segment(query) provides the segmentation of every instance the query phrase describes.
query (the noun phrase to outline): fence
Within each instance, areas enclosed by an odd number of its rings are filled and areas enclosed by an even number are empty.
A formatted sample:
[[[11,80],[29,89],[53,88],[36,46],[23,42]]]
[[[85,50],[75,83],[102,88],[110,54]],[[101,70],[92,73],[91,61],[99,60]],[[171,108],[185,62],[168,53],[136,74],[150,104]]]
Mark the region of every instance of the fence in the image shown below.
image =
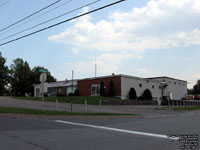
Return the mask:
[[[170,107],[178,107],[193,106],[200,106],[200,101],[198,100],[168,100],[167,106],[168,105]]]

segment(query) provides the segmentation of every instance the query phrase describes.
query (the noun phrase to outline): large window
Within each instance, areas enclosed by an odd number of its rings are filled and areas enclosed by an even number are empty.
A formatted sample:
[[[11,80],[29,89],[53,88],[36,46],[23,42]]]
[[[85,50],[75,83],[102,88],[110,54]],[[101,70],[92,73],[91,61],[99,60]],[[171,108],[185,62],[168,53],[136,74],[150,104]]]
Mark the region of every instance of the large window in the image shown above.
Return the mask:
[[[94,84],[92,85],[91,86],[91,96],[100,96],[100,84]]]

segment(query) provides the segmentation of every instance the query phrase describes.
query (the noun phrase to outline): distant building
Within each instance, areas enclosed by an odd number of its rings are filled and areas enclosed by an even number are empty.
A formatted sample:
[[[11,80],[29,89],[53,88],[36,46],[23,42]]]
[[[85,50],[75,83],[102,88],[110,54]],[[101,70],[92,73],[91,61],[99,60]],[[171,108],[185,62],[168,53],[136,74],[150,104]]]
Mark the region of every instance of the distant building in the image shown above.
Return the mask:
[[[70,81],[65,81],[51,82],[47,84],[47,91],[46,95],[51,96],[66,96],[71,93],[75,93],[74,92],[77,88],[77,80],[74,80],[73,83],[70,79]],[[41,89],[42,88],[40,84],[36,84],[38,85],[34,85],[34,97],[38,97],[42,96]]]
[[[73,85],[71,81],[62,81],[58,82],[48,83],[48,95],[50,96],[61,95],[66,96],[70,93],[72,93],[77,89],[78,89],[81,96],[100,96],[100,85],[102,81],[104,82],[104,86],[105,94],[108,95],[109,91],[109,84],[111,80],[113,81],[114,85],[115,96],[120,98],[123,99],[129,99],[128,94],[130,90],[130,88],[134,88],[138,97],[141,96],[145,89],[149,89],[152,93],[153,99],[158,100],[156,99],[161,99],[161,97],[168,99],[177,99],[179,100],[187,97],[187,81],[172,78],[168,77],[143,78],[126,75],[121,74],[115,75],[113,74],[109,76],[105,76],[89,78],[81,79],[73,81]],[[41,86],[37,85],[35,87],[35,96],[41,95],[36,91],[38,91],[40,87]],[[72,84],[73,86],[73,92],[72,89]]]

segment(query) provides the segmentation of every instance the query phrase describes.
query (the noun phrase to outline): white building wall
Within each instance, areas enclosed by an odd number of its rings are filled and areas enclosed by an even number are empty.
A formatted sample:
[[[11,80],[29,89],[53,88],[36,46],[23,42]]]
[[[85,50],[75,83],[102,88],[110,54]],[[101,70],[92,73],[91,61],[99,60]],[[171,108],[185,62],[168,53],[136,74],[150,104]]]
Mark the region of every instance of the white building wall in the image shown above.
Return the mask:
[[[137,96],[137,97],[141,96],[145,89],[149,89],[151,91],[153,98],[153,99],[157,100],[157,98],[161,98],[161,89],[159,88],[160,84],[161,83],[155,82],[141,78],[128,77],[122,76],[121,79],[121,98],[124,99],[128,99],[129,92],[132,87],[135,89]],[[141,87],[140,88],[140,83],[143,86]]]
[[[166,81],[166,82],[168,85],[164,91],[164,95],[167,96],[171,95],[169,94],[172,93],[172,98],[175,100],[181,100],[183,98],[187,97],[187,82],[185,81],[174,79],[166,77],[162,77],[164,78],[159,78],[151,79],[151,80],[159,82],[162,82],[163,80]]]

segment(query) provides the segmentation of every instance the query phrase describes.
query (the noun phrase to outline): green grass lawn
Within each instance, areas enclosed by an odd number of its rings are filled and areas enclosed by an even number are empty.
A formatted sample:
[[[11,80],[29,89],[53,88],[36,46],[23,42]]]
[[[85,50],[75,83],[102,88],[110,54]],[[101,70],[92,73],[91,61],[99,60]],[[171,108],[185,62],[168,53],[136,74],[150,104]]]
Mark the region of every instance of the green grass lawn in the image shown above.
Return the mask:
[[[187,106],[183,107],[178,107],[172,109],[174,110],[180,111],[185,110],[200,110],[200,106]]]
[[[64,97],[45,97],[44,101],[49,102],[56,102],[56,98],[58,101],[59,102],[69,103],[72,99],[73,103],[78,104],[85,104],[85,100],[87,100],[87,104],[98,105],[99,103],[100,98],[102,100],[120,100],[120,98],[103,97],[98,96],[68,96]],[[28,97],[13,97],[16,99],[27,100],[31,100],[42,101],[42,98]]]
[[[4,107],[0,107],[0,113],[7,113],[22,114],[26,114],[43,115],[110,115],[114,116],[127,115],[135,115],[133,114],[128,114],[112,113],[96,112],[90,112],[86,113],[82,112],[74,112],[58,111],[54,111],[38,110],[34,109],[20,108]]]

